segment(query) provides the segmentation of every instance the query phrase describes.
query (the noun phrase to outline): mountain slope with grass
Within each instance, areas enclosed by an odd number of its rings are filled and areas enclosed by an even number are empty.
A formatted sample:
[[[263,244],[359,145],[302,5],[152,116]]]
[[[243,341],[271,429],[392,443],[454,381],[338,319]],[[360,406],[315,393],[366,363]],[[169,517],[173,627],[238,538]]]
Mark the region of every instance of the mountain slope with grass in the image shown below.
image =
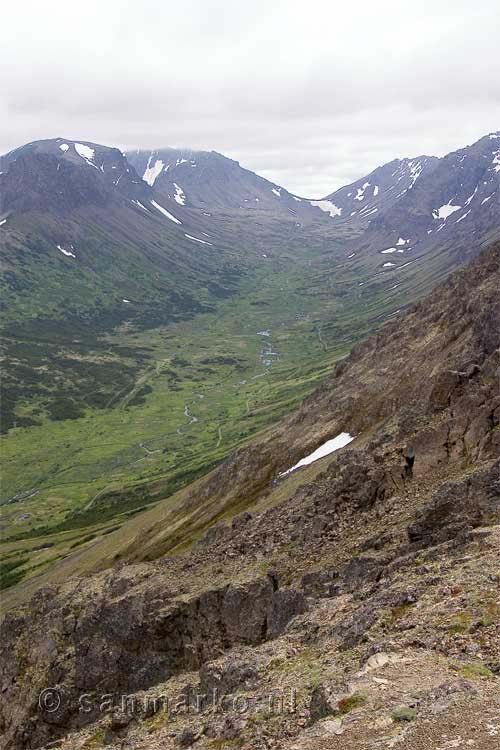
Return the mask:
[[[431,233],[432,246],[411,241],[411,231],[387,231],[373,219],[365,230],[357,223],[342,223],[317,206],[307,206],[261,178],[220,155],[171,150],[135,155],[137,169],[119,150],[77,141],[57,139],[24,146],[3,158],[0,179],[0,239],[5,319],[3,334],[1,537],[0,565],[6,572],[2,585],[26,590],[71,565],[72,573],[108,563],[113,556],[135,557],[129,522],[145,523],[163,501],[175,503],[176,493],[201,478],[299,406],[355,344],[390,320],[397,320],[407,306],[430,291],[447,273],[499,234],[498,214],[494,211],[466,246],[456,244],[444,229]],[[407,192],[407,204],[420,181],[427,180],[425,194],[437,207],[445,187],[458,179],[457,164],[471,162],[466,175],[495,177],[492,137],[469,156],[432,162]],[[228,196],[234,188],[234,195],[262,197],[262,209],[234,208]],[[182,519],[177,545],[191,538]],[[432,184],[433,174],[441,175],[444,161],[448,178]],[[121,540],[117,548],[109,543],[115,532]],[[183,189],[186,199],[171,189],[174,183]],[[291,200],[301,215],[287,211]],[[477,206],[496,205],[481,198]],[[472,214],[456,226],[465,227]]]
[[[378,748],[469,746],[490,750],[497,732],[500,661],[497,632],[500,615],[497,566],[500,553],[500,378],[500,247],[497,243],[351,352],[296,411],[231,456],[204,479],[130,522],[127,536],[118,530],[61,561],[63,579],[38,591],[28,605],[9,613],[2,624],[0,655],[3,677],[1,721],[6,749],[38,748],[56,740],[63,750],[121,743],[123,748],[234,747],[368,750],[376,741]],[[76,556],[98,566],[99,546],[118,559],[126,537],[135,564],[121,564],[86,577],[68,578]],[[301,459],[344,431],[355,438],[346,446],[290,473],[285,473]],[[54,692],[39,702],[40,692],[50,686]],[[214,688],[224,699],[213,707]]]

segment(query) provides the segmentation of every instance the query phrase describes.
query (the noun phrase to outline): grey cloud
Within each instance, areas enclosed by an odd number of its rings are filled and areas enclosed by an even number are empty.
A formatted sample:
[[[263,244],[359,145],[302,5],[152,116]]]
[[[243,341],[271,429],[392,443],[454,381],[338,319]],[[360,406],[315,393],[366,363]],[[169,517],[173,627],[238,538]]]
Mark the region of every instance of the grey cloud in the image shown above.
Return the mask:
[[[497,48],[500,7],[492,0],[472,4],[463,0],[358,2],[355,7],[331,0],[319,0],[311,4],[255,0],[251,3],[207,0],[130,2],[123,0],[72,2],[30,0],[3,9],[0,60],[1,119],[0,152],[37,138],[64,136],[128,147],[151,148],[174,144],[219,150],[298,194],[321,196],[393,158],[428,153],[443,154],[500,127],[500,59]]]

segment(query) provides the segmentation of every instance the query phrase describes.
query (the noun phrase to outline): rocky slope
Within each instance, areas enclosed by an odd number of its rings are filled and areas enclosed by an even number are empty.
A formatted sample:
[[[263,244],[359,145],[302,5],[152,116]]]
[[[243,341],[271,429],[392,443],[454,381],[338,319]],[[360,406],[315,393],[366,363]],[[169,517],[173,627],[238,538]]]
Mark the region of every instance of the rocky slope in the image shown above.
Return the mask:
[[[440,160],[436,157],[428,156],[422,156],[414,158],[396,159],[379,167],[366,176],[359,179],[354,182],[335,191],[316,203],[333,218],[338,217],[336,223],[347,223],[364,228],[395,205],[408,191],[412,190],[418,180],[425,175],[431,175]]]
[[[499,732],[500,604],[498,598],[500,539],[500,248],[498,244],[355,350],[301,409],[260,440],[235,454],[183,499],[191,510],[191,527],[175,529],[175,510],[165,508],[156,525],[136,541],[138,555],[172,548],[194,528],[199,541],[189,552],[114,569],[40,590],[27,606],[7,614],[1,629],[2,701],[1,725],[4,748],[35,748],[54,741],[62,748],[256,748],[346,748],[495,748]],[[296,461],[342,430],[357,436],[350,446],[307,467],[282,476]],[[136,696],[122,704],[123,694]]]
[[[496,132],[485,136],[475,143],[451,153],[440,159],[428,157],[392,162],[353,184],[327,197],[324,209],[332,204],[338,208],[330,212],[338,226],[359,231],[348,246],[353,256],[378,256],[381,273],[390,277],[416,263],[420,277],[426,274],[425,266],[431,266],[434,273],[447,272],[457,264],[470,256],[482,242],[487,243],[498,238],[498,220],[500,213],[500,133]]]
[[[195,151],[183,149],[169,148],[150,152],[146,151],[127,152],[127,158],[141,176],[160,195],[176,202],[178,206],[209,211],[246,211],[279,215],[288,221],[324,221],[325,217],[307,201],[290,193],[284,188],[240,166],[238,162],[214,151]]]

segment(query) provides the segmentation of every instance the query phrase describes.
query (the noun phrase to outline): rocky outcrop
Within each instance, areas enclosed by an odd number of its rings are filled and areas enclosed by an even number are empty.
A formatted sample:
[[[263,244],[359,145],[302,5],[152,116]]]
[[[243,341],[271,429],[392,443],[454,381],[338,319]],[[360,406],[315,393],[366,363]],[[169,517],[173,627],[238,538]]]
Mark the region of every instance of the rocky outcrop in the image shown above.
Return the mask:
[[[408,537],[411,542],[426,545],[441,543],[458,537],[469,529],[480,526],[500,523],[500,461],[497,461],[492,467],[461,482],[446,484],[437,491],[429,504],[418,510],[416,519],[408,528]]]
[[[69,597],[54,590],[41,590],[31,603],[29,613],[7,616],[1,628],[2,644],[0,658],[4,667],[2,688],[4,699],[17,702],[23,696],[25,720],[17,716],[16,743],[22,747],[36,747],[50,735],[49,727],[77,726],[95,717],[81,713],[77,701],[82,692],[127,693],[157,684],[182,671],[196,669],[236,644],[255,645],[281,634],[292,618],[306,610],[307,605],[302,593],[289,589],[278,590],[276,581],[269,576],[204,592],[194,599],[184,602],[162,596],[158,580],[150,585],[137,586],[118,575],[104,580],[98,598],[91,593],[72,590]],[[64,696],[60,710],[32,717],[36,693],[48,686],[56,686]],[[1,719],[8,736],[11,723],[10,714],[7,708]],[[213,667],[203,672],[202,683],[214,682]],[[16,652],[4,645],[20,635]],[[235,672],[231,678],[228,674],[220,681],[236,682]],[[30,674],[36,669],[36,680]]]

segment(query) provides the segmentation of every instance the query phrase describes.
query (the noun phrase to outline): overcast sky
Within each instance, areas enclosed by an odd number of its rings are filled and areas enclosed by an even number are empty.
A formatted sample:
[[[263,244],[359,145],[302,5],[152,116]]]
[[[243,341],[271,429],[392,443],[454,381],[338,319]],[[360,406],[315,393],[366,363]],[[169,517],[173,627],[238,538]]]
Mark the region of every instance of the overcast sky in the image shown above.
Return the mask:
[[[442,155],[500,127],[499,0],[377,0],[297,2],[293,0],[88,0],[26,0],[2,4],[0,35],[0,153],[34,139],[60,136],[128,147],[188,146],[219,151],[298,194],[318,197],[361,176],[392,158],[430,153]]]

